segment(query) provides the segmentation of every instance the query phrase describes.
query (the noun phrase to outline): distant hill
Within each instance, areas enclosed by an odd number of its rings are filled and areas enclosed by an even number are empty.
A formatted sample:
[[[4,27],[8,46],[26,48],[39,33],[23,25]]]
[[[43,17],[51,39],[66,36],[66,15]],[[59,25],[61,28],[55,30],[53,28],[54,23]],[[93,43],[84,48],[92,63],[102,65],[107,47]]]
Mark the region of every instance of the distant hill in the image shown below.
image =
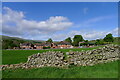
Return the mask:
[[[24,39],[16,37],[12,37],[1,35],[0,36],[2,36],[2,39],[17,39],[22,40]]]
[[[14,47],[19,47],[21,42],[22,43],[28,42],[33,44],[36,43],[40,43],[45,41],[41,40],[29,40],[21,38],[16,37],[12,37],[1,35],[0,36],[1,38],[2,36],[1,44],[2,42],[2,49],[12,49]]]
[[[0,38],[2,36],[3,41],[5,39],[12,39],[15,40],[13,39],[21,40],[30,41],[41,42],[45,42],[42,40],[33,40],[25,39],[17,37],[13,37],[1,35],[0,34]]]

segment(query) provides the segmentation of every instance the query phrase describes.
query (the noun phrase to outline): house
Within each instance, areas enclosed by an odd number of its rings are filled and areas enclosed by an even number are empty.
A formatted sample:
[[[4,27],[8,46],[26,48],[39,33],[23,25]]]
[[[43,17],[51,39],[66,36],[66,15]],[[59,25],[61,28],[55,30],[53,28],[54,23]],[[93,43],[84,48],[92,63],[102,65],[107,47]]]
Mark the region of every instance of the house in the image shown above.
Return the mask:
[[[34,48],[37,49],[43,49],[52,48],[53,44],[52,46],[53,43],[45,42],[41,43],[38,43],[34,44]]]
[[[58,48],[73,48],[73,47],[70,43],[65,41],[62,41],[57,44]]]
[[[52,47],[52,43],[48,42],[45,42],[41,44],[45,45],[43,46],[46,47]]]
[[[20,48],[23,49],[34,49],[34,45],[30,43],[22,43],[24,44],[20,43]]]
[[[95,46],[95,42],[92,42],[88,43],[89,47],[94,47]]]
[[[35,44],[34,45],[34,49],[43,49],[43,46],[45,46],[41,43],[37,43]]]
[[[60,41],[62,42],[52,43],[48,42],[38,43],[34,44],[34,45],[30,43],[26,43],[20,44],[20,48],[23,49],[43,49],[56,48],[73,48],[73,47],[70,43],[65,41]]]
[[[83,45],[80,45],[86,42],[83,41],[81,42],[79,42],[79,47],[82,48],[83,48]]]
[[[51,46],[51,48],[58,48],[58,47],[57,43],[52,43]]]
[[[81,46],[81,43],[86,43],[83,41],[81,42],[79,42],[79,46]]]

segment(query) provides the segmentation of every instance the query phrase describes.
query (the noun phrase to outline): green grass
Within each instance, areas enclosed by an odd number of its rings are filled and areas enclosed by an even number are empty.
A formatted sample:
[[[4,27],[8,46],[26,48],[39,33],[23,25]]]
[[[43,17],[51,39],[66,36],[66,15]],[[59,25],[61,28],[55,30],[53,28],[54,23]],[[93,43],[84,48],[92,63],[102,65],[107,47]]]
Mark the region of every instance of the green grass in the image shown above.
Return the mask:
[[[92,66],[88,66],[74,67],[67,69],[62,69],[58,68],[48,67],[33,69],[18,69],[14,70],[10,69],[5,71],[3,71],[3,78],[117,78],[118,76],[118,61],[113,61],[115,62],[112,62],[104,64],[99,64]]]
[[[118,61],[113,61],[115,62],[112,62],[104,64],[99,64],[92,66],[82,66],[78,67],[74,66],[70,66],[72,67],[68,69],[64,69],[52,67],[48,67],[28,69],[18,69],[12,70],[14,69],[8,69],[2,72],[3,73],[2,76],[4,78],[117,78],[118,76]],[[39,52],[40,53],[47,51],[51,51],[52,49],[50,50],[2,50],[2,56],[3,64],[16,64],[18,63],[25,62],[27,61],[27,57],[33,54],[35,54]],[[70,51],[68,50],[77,51],[85,50],[90,50],[95,49],[100,47],[95,47],[93,48],[87,48],[71,49],[55,49],[52,51],[60,51],[65,52],[63,53]],[[65,56],[67,55],[65,54],[64,54]]]
[[[90,50],[95,49],[100,47],[93,47],[95,48],[84,48],[70,49],[57,49],[43,50],[2,50],[2,64],[15,64],[23,62],[21,63],[23,63],[27,61],[28,56],[32,55],[33,54],[40,53],[53,50],[53,51],[57,51],[68,52],[69,50],[76,51],[86,50]],[[103,46],[99,46],[101,47]]]

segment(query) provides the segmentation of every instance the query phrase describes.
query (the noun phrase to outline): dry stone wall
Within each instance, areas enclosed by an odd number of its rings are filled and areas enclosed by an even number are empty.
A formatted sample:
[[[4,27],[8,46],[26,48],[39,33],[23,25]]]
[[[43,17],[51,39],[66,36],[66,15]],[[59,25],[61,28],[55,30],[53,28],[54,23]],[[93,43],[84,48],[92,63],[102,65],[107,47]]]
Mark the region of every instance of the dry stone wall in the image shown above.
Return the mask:
[[[119,60],[119,55],[118,57],[120,46],[116,45],[107,45],[104,47],[88,51],[84,51],[80,52],[76,51],[71,51],[64,53],[60,51],[50,51],[36,54],[29,56],[27,62],[25,63],[10,65],[2,65],[1,68],[2,69],[4,70],[8,68],[27,68],[25,69],[32,68],[47,67],[49,66],[54,67],[56,67],[67,68],[72,65],[77,66],[85,66],[89,65],[90,66],[101,63],[105,63],[117,60]]]

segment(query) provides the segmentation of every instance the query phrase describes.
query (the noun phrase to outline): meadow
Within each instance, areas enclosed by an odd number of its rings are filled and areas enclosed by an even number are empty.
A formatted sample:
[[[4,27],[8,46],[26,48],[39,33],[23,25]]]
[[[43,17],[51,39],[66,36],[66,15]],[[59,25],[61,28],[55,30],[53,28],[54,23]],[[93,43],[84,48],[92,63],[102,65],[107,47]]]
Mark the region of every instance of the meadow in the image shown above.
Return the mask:
[[[66,52],[71,51],[69,50],[76,51],[86,50],[84,51],[89,50],[96,49],[100,47],[103,47],[101,46],[97,47],[85,48],[81,48],[67,49],[54,49],[40,50],[2,50],[2,64],[14,64],[23,63],[27,61],[28,56],[30,56],[30,55],[44,52],[49,51],[61,51],[65,53]]]
[[[16,70],[10,69],[3,71],[2,77],[5,78],[117,78],[118,76],[118,61],[113,61],[115,62],[112,62],[104,64],[99,64],[92,66],[78,66],[80,67],[73,66],[68,69],[64,69],[52,67],[35,68],[31,69],[14,69]],[[40,53],[53,50],[54,51],[61,51],[65,53],[66,52],[71,51],[69,50],[76,51],[89,50],[96,49],[100,47],[104,47],[103,46],[99,46],[99,47],[88,48],[84,48],[68,49],[58,49],[42,50],[3,50],[2,52],[2,56],[3,64],[17,64],[22,62],[23,63],[27,61],[27,57],[33,54]]]
[[[76,67],[72,67],[68,69],[63,69],[51,67],[47,67],[30,69],[18,69],[14,70],[10,69],[5,71],[3,71],[3,78],[117,78],[118,76],[118,62],[116,61],[114,62],[112,62],[104,64],[99,64],[92,66],[84,66]]]

